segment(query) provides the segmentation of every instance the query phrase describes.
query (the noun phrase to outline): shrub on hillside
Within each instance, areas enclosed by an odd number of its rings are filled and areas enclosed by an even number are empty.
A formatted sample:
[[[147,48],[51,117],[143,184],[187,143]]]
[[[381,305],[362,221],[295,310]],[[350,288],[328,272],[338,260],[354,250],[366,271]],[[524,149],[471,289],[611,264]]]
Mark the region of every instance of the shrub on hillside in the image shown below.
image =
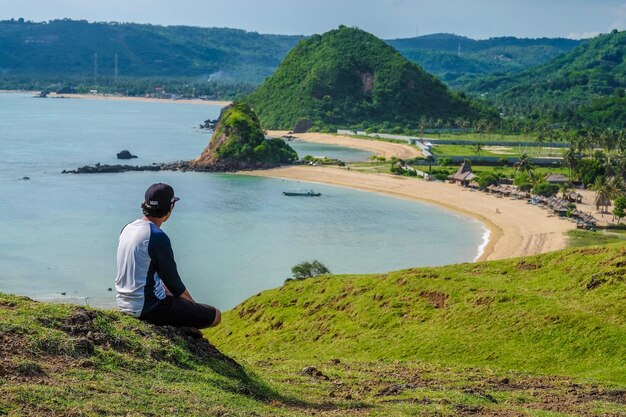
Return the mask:
[[[326,274],[330,274],[330,270],[326,266],[320,262],[315,260],[311,262],[306,261],[298,264],[291,268],[294,279],[304,279]]]

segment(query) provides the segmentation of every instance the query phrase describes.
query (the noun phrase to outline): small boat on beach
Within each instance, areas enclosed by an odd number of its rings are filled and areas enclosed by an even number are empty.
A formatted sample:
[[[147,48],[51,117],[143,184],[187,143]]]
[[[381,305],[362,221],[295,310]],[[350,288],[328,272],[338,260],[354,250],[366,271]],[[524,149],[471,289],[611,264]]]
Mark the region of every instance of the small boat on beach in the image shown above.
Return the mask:
[[[315,193],[314,190],[302,191],[304,190],[295,190],[291,191],[283,191],[284,196],[305,196],[314,197],[321,196],[321,193]]]

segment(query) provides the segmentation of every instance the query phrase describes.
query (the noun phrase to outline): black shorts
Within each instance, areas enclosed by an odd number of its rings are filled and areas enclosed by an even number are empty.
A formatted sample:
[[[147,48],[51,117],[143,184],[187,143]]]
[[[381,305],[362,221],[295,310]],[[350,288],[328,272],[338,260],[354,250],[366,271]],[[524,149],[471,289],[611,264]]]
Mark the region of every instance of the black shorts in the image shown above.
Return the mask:
[[[145,313],[141,314],[140,319],[156,325],[168,325],[185,327],[206,328],[211,326],[215,320],[217,312],[215,308],[205,304],[195,303],[188,300],[167,295],[158,305]]]

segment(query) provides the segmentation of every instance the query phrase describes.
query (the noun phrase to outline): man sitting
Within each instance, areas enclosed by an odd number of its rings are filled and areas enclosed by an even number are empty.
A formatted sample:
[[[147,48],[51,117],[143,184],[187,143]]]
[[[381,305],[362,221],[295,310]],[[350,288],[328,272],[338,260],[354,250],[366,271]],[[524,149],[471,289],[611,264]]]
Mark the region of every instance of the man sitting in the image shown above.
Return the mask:
[[[157,325],[170,325],[182,327],[188,332],[197,335],[202,335],[198,329],[219,325],[222,313],[214,307],[195,302],[183,283],[178,273],[170,240],[160,227],[171,215],[178,197],[175,197],[173,188],[167,184],[159,183],[149,187],[145,194],[145,202],[141,205],[144,216],[125,226],[120,235],[117,256],[118,273],[116,278],[117,302],[119,309],[124,313]]]

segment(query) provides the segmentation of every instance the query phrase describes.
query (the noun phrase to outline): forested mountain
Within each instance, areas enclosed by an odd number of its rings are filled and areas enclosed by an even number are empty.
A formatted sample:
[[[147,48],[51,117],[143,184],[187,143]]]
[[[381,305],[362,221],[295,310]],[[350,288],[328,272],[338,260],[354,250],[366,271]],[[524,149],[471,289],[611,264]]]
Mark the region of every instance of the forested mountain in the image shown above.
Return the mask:
[[[221,28],[202,28],[182,26],[161,26],[125,23],[93,23],[66,19],[40,23],[18,21],[0,21],[0,73],[11,76],[29,74],[49,77],[53,75],[114,78],[116,57],[119,77],[200,77],[213,80],[226,79],[255,83],[259,83],[274,71],[284,56],[302,37],[298,36],[266,35],[241,30]]]
[[[583,117],[588,118],[587,111],[618,113],[623,101],[623,91],[626,86],[626,32],[614,31],[608,34],[598,36],[581,44],[577,48],[546,63],[514,74],[486,77],[467,86],[471,93],[482,95],[509,114],[527,115],[533,112],[553,112],[557,118],[581,122]],[[598,120],[607,115],[596,114]],[[581,115],[581,105],[585,110]],[[614,120],[623,124],[622,120]]]
[[[439,80],[405,58],[392,47],[374,36],[359,29],[341,26],[337,29],[302,41],[289,53],[275,73],[270,77],[253,93],[244,100],[252,106],[265,128],[281,129],[292,129],[298,120],[305,119],[315,128],[321,129],[352,126],[356,127],[370,125],[416,127],[422,119],[440,119],[445,122],[458,118],[473,120],[483,117],[498,117],[494,113],[480,107],[463,96],[452,92]]]
[[[582,41],[559,38],[522,39],[511,37],[502,37],[483,40],[476,40],[452,34],[434,34],[413,38],[397,39],[386,41],[407,58],[419,64],[427,71],[435,74],[451,86],[461,87],[469,81],[485,74],[500,72],[512,72],[543,63],[578,46]]]
[[[234,29],[151,25],[127,23],[94,23],[64,19],[38,23],[19,20],[0,21],[0,74],[3,78],[12,77],[13,81],[32,79],[60,82],[82,78],[94,82],[94,74],[101,84],[112,80],[115,73],[115,57],[117,53],[119,78],[132,77],[179,77],[259,84],[274,71],[287,53],[303,36],[266,35]],[[517,70],[546,61],[576,46],[578,41],[562,39],[533,39],[497,38],[486,40],[474,40],[457,35],[438,34],[386,41],[402,54],[452,85],[462,85],[462,81],[484,74]]]

